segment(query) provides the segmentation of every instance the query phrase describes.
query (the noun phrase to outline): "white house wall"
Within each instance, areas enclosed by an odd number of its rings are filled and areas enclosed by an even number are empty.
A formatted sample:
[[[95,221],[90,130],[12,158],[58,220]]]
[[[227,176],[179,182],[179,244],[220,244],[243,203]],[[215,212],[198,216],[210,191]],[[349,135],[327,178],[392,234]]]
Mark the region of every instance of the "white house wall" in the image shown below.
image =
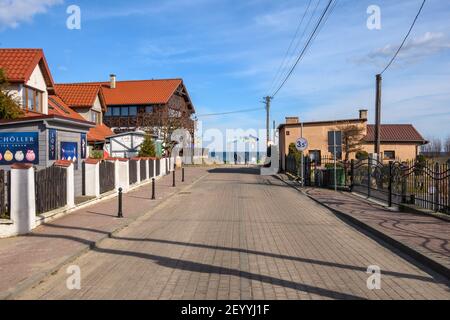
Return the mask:
[[[28,86],[36,89],[43,92],[43,102],[42,107],[43,105],[42,113],[47,114],[48,114],[48,98],[47,85],[41,69],[39,65],[37,65],[34,70],[30,77],[29,81],[25,84]],[[21,92],[21,97],[23,97],[23,89]]]

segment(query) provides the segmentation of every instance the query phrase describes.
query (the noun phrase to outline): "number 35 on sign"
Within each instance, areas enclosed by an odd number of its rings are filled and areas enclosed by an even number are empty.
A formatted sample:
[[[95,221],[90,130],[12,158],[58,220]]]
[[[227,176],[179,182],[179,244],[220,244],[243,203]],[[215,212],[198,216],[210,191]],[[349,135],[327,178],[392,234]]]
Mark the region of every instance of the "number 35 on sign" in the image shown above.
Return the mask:
[[[308,141],[304,138],[299,138],[296,142],[296,147],[298,151],[303,151],[307,150],[308,146]]]

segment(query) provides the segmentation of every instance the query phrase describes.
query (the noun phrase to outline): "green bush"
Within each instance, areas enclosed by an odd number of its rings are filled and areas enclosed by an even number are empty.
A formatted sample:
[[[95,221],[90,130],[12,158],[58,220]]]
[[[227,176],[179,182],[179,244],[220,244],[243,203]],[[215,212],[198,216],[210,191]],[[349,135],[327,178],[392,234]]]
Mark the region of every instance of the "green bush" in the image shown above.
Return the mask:
[[[98,159],[99,160],[103,159],[104,154],[102,150],[92,150],[90,154],[90,158],[94,159]]]
[[[369,158],[369,156],[368,152],[364,151],[358,151],[356,154],[356,159],[359,160],[365,160]]]
[[[139,152],[139,157],[155,157],[156,155],[156,148],[153,140],[151,136],[150,135],[146,135],[144,141],[141,146],[141,148]]]

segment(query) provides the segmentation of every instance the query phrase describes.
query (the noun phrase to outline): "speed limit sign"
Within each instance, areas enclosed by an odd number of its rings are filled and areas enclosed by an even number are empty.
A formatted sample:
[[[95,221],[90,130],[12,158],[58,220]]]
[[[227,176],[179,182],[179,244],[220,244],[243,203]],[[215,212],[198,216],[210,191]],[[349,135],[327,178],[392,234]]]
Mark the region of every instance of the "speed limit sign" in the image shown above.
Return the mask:
[[[307,139],[303,138],[299,138],[296,142],[296,147],[298,151],[303,151],[307,150],[308,146],[308,142]]]

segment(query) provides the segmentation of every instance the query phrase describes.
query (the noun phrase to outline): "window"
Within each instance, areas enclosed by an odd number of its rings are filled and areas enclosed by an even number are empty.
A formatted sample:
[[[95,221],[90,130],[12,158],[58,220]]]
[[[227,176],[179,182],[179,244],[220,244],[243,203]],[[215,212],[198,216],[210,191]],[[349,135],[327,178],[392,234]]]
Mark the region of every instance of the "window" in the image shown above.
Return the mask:
[[[114,107],[112,112],[113,112],[113,116],[120,116],[120,111],[121,111],[119,107]]]
[[[148,106],[146,107],[145,108],[145,113],[153,113],[153,106]]]
[[[336,152],[336,158],[338,159],[342,159],[342,154],[343,150],[342,145],[342,131],[329,131],[328,134],[328,150],[332,155],[334,157],[335,150]]]
[[[95,111],[91,111],[91,121],[97,124],[101,124],[101,117],[100,113]]]
[[[137,114],[137,107],[135,106],[133,107],[129,107],[129,115],[132,116],[136,116]]]
[[[310,161],[318,166],[322,165],[321,164],[321,151],[319,150],[311,150],[309,153]]]
[[[395,155],[395,151],[385,151],[384,154],[384,159],[389,160],[395,160],[396,156]]]
[[[290,136],[290,131],[286,131],[286,136]]]
[[[129,115],[129,111],[128,107],[122,107],[120,108],[121,112],[121,116],[127,116]]]
[[[112,108],[108,108],[105,114],[105,116],[112,116]]]
[[[28,111],[37,112],[39,113],[42,112],[42,92],[36,90],[28,87],[24,87],[23,94],[23,108]]]

